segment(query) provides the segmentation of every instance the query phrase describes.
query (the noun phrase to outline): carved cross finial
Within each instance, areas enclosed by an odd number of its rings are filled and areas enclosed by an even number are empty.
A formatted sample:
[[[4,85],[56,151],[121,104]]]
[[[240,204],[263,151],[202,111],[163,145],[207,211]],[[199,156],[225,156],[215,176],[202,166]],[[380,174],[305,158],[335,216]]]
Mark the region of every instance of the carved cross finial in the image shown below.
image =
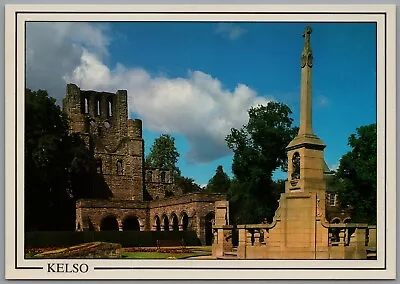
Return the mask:
[[[312,28],[309,26],[307,26],[304,31],[303,33],[303,37],[305,38],[304,46],[301,59],[301,66],[302,68],[307,65],[310,67],[312,66],[312,62],[313,58],[312,57],[312,53],[310,41],[310,35],[312,32]]]
[[[303,36],[305,39],[304,51],[305,50],[309,50],[310,48],[310,35],[312,32],[312,30],[310,26],[307,26],[305,29],[304,33],[303,31]]]
[[[303,33],[303,37],[305,37],[309,38],[309,37],[312,32],[312,28],[309,26],[308,25],[305,29],[305,31]]]

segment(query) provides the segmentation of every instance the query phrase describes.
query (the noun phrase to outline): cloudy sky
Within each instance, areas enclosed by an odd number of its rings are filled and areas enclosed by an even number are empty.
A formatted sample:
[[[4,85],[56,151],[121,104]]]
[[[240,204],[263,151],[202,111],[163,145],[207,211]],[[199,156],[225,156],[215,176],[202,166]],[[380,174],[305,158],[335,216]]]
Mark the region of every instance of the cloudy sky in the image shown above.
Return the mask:
[[[294,112],[293,117],[298,126],[300,93],[300,56],[303,44],[302,32],[307,23],[182,23],[136,22],[100,23],[41,23],[27,23],[26,50],[26,85],[32,89],[45,89],[61,103],[67,83],[75,83],[82,89],[114,92],[119,89],[128,89],[129,112],[130,118],[139,118],[143,120],[146,155],[154,141],[161,133],[169,133],[176,138],[177,147],[181,155],[178,165],[185,176],[192,177],[200,184],[206,184],[220,163],[229,174],[231,170],[232,154],[226,146],[224,139],[232,127],[238,128],[247,122],[247,111],[250,107],[273,100],[288,104]],[[325,158],[331,168],[337,167],[340,157],[348,151],[347,138],[359,126],[376,122],[376,29],[374,24],[364,23],[311,23],[313,30],[311,42],[314,55],[313,84],[313,127],[316,134],[326,143]],[[280,172],[275,177],[285,177]]]

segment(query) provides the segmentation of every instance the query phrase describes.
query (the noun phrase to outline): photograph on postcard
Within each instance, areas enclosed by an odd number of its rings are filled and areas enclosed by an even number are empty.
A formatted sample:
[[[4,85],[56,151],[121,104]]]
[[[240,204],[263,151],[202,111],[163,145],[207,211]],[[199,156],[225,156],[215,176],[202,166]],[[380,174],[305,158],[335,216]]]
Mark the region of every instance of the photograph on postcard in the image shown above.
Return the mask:
[[[337,13],[337,20],[326,13],[288,13],[281,20],[272,12],[192,13],[196,19],[189,20],[190,12],[165,12],[165,16],[136,12],[95,12],[83,20],[80,13],[28,12],[15,16],[16,32],[22,31],[24,42],[15,41],[15,49],[24,51],[15,55],[15,97],[11,108],[15,117],[15,158],[16,180],[13,188],[6,188],[15,213],[14,259],[16,267],[34,265],[44,276],[64,278],[65,273],[97,278],[95,273],[121,269],[128,275],[130,268],[165,269],[215,269],[254,268],[254,260],[260,261],[255,268],[284,269],[333,269],[387,269],[387,195],[387,160],[392,150],[387,148],[388,95],[387,72],[387,20],[385,12],[376,13],[376,17],[363,17],[362,13]]]

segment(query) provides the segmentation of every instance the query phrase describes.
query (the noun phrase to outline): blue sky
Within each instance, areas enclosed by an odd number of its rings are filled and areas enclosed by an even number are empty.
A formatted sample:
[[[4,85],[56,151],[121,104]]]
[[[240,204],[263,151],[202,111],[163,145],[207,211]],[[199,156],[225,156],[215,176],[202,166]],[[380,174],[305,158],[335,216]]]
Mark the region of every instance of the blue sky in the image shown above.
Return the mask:
[[[157,136],[166,131],[176,138],[176,145],[181,155],[178,163],[183,175],[194,178],[198,184],[206,184],[219,164],[230,174],[232,156],[225,146],[223,139],[229,132],[230,127],[239,127],[246,122],[246,111],[250,106],[274,100],[288,104],[292,110],[294,121],[298,126],[300,93],[300,56],[303,45],[302,33],[307,23],[197,23],[124,22],[118,23],[92,23],[58,24],[55,28],[48,24],[29,24],[27,35],[27,88],[45,88],[59,100],[67,82],[75,82],[83,89],[109,90],[128,89],[130,117],[143,119],[145,146],[146,154]],[[331,168],[337,167],[340,157],[348,151],[347,138],[360,126],[376,122],[376,26],[372,23],[309,23],[312,28],[311,43],[314,56],[313,79],[313,130],[326,143],[325,160]],[[46,46],[46,54],[41,55],[46,37],[42,32],[56,28],[52,34],[53,43]],[[48,74],[38,74],[39,61],[47,54],[45,62],[54,67],[47,69]],[[61,67],[52,72],[55,65]],[[285,177],[281,173],[276,177]]]

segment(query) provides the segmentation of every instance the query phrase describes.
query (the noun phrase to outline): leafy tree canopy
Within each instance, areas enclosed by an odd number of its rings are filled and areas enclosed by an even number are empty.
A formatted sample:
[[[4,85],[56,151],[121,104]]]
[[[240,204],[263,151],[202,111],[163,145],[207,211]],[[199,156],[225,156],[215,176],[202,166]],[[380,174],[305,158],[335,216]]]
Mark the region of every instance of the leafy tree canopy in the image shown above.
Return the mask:
[[[151,167],[158,168],[165,168],[172,169],[176,175],[180,175],[180,169],[176,166],[177,162],[180,155],[177,150],[175,144],[175,138],[170,136],[169,134],[163,134],[155,140],[151,148],[150,153],[146,158],[146,164]]]
[[[347,142],[352,149],[341,158],[339,167],[335,175],[341,207],[352,207],[352,221],[372,224],[376,224],[377,192],[376,193],[377,185],[377,139],[376,124],[369,124],[371,125],[362,126],[356,129],[356,134],[351,134]]]
[[[276,102],[271,102],[264,106],[253,107],[248,111],[249,119],[248,123],[240,129],[231,128],[231,132],[226,138],[228,147],[233,150],[234,154],[233,158],[232,169],[234,176],[229,192],[233,216],[233,220],[243,223],[253,223],[262,221],[265,218],[271,220],[274,214],[279,196],[275,191],[276,188],[280,188],[272,179],[273,172],[279,168],[286,171],[287,165],[286,147],[299,131],[297,127],[292,126],[293,120],[290,116],[292,113],[290,109],[287,105]]]
[[[194,179],[181,176],[176,176],[175,179],[175,183],[178,188],[182,189],[183,194],[184,194],[201,191],[201,187],[194,181]]]
[[[67,118],[60,108],[45,90],[33,91],[26,88],[25,95],[25,201],[25,225],[27,230],[46,230],[75,229],[75,200],[81,197],[88,197],[91,193],[92,186],[88,184],[93,159],[93,155],[88,150],[79,136],[75,135],[69,135],[68,131],[69,127]]]
[[[176,187],[180,188],[184,194],[199,191],[201,190],[200,186],[191,178],[188,178],[181,175],[181,172],[177,164],[178,159],[180,155],[175,145],[175,138],[168,134],[163,134],[155,140],[151,148],[150,153],[146,158],[146,166],[150,167],[159,168],[163,168],[172,169],[174,174],[175,182]]]
[[[231,182],[231,181],[227,174],[223,171],[223,166],[219,165],[216,170],[216,172],[214,176],[210,179],[206,187],[206,191],[208,192],[219,193],[227,193],[229,189]]]

